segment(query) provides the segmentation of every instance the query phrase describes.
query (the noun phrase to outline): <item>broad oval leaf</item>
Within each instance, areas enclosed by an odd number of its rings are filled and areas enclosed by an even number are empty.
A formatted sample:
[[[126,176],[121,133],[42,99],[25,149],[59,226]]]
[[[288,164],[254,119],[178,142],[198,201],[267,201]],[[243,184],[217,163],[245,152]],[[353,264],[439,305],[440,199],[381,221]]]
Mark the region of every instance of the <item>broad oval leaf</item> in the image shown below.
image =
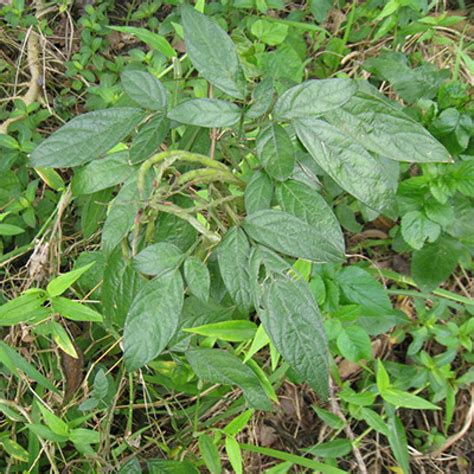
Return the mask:
[[[252,176],[245,189],[244,197],[246,213],[251,214],[257,211],[270,208],[273,195],[273,182],[265,172],[261,171],[257,171]]]
[[[188,257],[184,264],[184,273],[186,282],[192,294],[203,301],[207,301],[209,297],[210,285],[210,275],[207,267],[198,257]]]
[[[217,255],[220,272],[225,285],[231,297],[242,311],[247,312],[252,305],[252,297],[249,276],[249,267],[250,245],[244,232],[239,227],[232,227],[225,235],[218,248]]]
[[[273,178],[281,181],[285,180],[290,176],[294,169],[295,163],[295,154],[293,144],[286,130],[281,126],[277,124],[270,124],[257,138],[256,150],[259,158],[267,173]]]
[[[204,78],[230,96],[241,99],[245,98],[246,87],[243,73],[234,44],[225,31],[213,21],[190,6],[184,5],[182,9],[182,21],[187,52],[194,66]]]
[[[297,281],[289,277],[277,277],[267,285],[264,294],[264,309],[259,311],[259,316],[270,339],[282,356],[297,373],[314,388],[321,397],[326,399],[328,395],[328,347],[320,313],[316,303],[307,284],[302,280]]]
[[[321,120],[309,118],[307,119],[300,119],[293,122],[298,137],[317,163],[338,185],[372,209],[381,212],[393,213],[393,209],[395,204],[393,188],[381,163],[349,136],[345,135],[333,126]]]
[[[293,180],[289,180],[277,186],[276,193],[278,202],[283,211],[290,213],[301,219],[313,227],[315,236],[320,238],[321,253],[327,253],[327,261],[339,261],[344,258],[345,246],[343,235],[337,219],[329,206],[319,193],[303,183]]]
[[[141,109],[125,107],[123,108],[114,108],[90,112],[76,117],[52,134],[35,149],[31,156],[32,166],[36,167],[53,168],[51,167],[63,168],[72,167],[87,163],[103,155],[128,135],[144,118],[145,114]]]
[[[145,109],[149,109],[164,112],[166,112],[167,106],[167,91],[159,80],[151,74],[145,71],[124,71],[121,75],[121,82],[127,94],[138,104]]]
[[[241,114],[240,108],[236,105],[227,101],[216,99],[211,99],[200,98],[188,100],[178,105],[168,113],[168,118],[184,124],[210,128],[219,127],[229,127],[236,124],[240,120]]]
[[[182,279],[180,273],[176,269],[148,282],[136,296],[132,304],[126,319],[124,331],[124,356],[127,369],[132,371],[142,367],[155,358],[161,353],[175,333],[177,329],[184,298],[184,291]]]
[[[225,351],[216,349],[199,348],[190,350],[186,353],[186,357],[196,375],[200,378],[212,383],[235,385],[242,389],[245,397],[249,404],[256,409],[267,410],[271,410],[271,404],[256,374],[237,357]]]
[[[126,150],[111,154],[102,159],[93,161],[84,167],[77,170],[72,181],[72,190],[75,195],[85,194],[89,194],[109,188],[123,182],[132,174],[134,170],[129,161],[129,152]]]
[[[248,216],[245,221],[244,228],[250,237],[256,241],[286,255],[318,262],[324,262],[328,260],[328,246],[322,242],[321,236],[317,234],[315,228],[304,221],[289,213],[277,210],[262,210]],[[339,256],[333,252],[331,257],[331,261],[342,260],[342,255]]]
[[[181,263],[184,257],[180,249],[172,244],[164,242],[160,242],[147,247],[137,254],[133,259],[133,264],[136,270],[146,275],[156,276],[177,268]]]
[[[306,118],[312,116],[317,116],[329,111],[340,107],[348,101],[353,96],[357,89],[353,80],[338,78],[336,79],[310,80],[289,89],[278,99],[275,105],[273,113],[276,120],[292,120],[298,118]]]
[[[396,161],[421,162],[447,162],[452,161],[447,150],[420,124],[414,120],[387,99],[372,88],[365,91],[360,91],[341,107],[324,115],[324,119],[328,121],[339,130],[341,134],[358,143],[368,150]]]

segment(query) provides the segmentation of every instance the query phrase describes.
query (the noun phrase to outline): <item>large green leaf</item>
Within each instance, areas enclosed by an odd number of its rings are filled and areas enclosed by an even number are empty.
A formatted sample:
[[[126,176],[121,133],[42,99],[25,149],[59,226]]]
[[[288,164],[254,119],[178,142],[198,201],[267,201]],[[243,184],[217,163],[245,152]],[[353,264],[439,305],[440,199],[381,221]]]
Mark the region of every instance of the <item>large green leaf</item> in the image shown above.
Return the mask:
[[[346,103],[353,95],[357,89],[356,84],[351,79],[325,79],[323,80],[310,80],[291,88],[284,93],[277,101],[274,108],[274,117],[278,120],[292,120],[298,118],[303,118],[321,115],[326,112],[340,107]]]
[[[121,75],[121,82],[127,94],[138,104],[145,109],[149,109],[159,111],[165,113],[167,108],[167,91],[158,79],[154,76],[146,71],[131,70],[129,71],[124,71]]]
[[[182,279],[180,273],[176,269],[148,282],[136,296],[133,301],[125,322],[124,335],[124,355],[127,368],[131,371],[142,367],[160,354],[173,336],[177,329],[184,298],[184,291]]]
[[[93,160],[103,155],[128,135],[144,118],[145,114],[141,109],[124,107],[125,108],[114,108],[95,111],[78,116],[63,126],[51,135],[34,150],[31,156],[32,166],[49,168],[53,167],[64,168],[77,166]]]
[[[219,127],[229,127],[236,124],[240,120],[241,114],[240,108],[236,105],[227,101],[216,99],[193,99],[185,101],[174,108],[168,113],[168,118],[184,124],[210,128]]]
[[[345,245],[343,235],[337,219],[329,206],[319,193],[305,184],[294,180],[289,180],[278,185],[276,189],[276,196],[282,210],[292,214],[313,227],[315,237],[320,238],[321,253],[327,253],[326,261],[341,261],[344,257]]]
[[[459,245],[451,239],[445,238],[440,238],[437,242],[427,245],[420,250],[414,252],[411,267],[413,277],[416,283],[425,291],[432,291],[441,283],[448,278],[455,269],[459,258]]]
[[[145,160],[157,151],[168,133],[170,125],[168,118],[163,114],[159,113],[154,116],[146,123],[141,126],[137,134],[133,139],[130,148],[130,161],[133,163],[139,163]]]
[[[330,248],[315,228],[304,221],[289,213],[277,210],[263,210],[254,213],[247,217],[244,224],[244,228],[250,237],[256,241],[286,255],[318,262],[324,262],[328,260],[329,250],[331,253],[331,261],[343,259],[341,253]]]
[[[184,264],[184,273],[186,282],[189,289],[196,297],[203,301],[207,301],[209,297],[210,285],[210,275],[207,267],[198,257],[188,257]]]
[[[324,118],[336,127],[347,139],[358,143],[368,150],[397,161],[422,162],[449,162],[450,158],[448,151],[417,122],[411,118],[377,91],[362,84],[359,91],[346,103],[340,107],[325,114]]]
[[[250,245],[244,232],[239,227],[232,227],[225,235],[218,248],[217,256],[221,275],[228,292],[237,305],[245,312],[249,310],[252,304],[252,300],[249,276],[249,265]]]
[[[315,389],[322,398],[328,398],[328,347],[320,313],[309,288],[303,280],[296,281],[288,277],[278,277],[266,286],[264,297],[264,310],[260,311],[259,315],[266,332],[279,352],[296,372]]]
[[[241,99],[245,97],[246,88],[244,77],[235,46],[225,31],[213,21],[190,6],[184,5],[182,9],[182,21],[187,52],[194,66],[204,78],[230,96]]]
[[[102,312],[104,316],[105,322],[108,326],[115,325],[119,327],[123,327],[124,323],[132,302],[139,291],[146,282],[135,270],[132,266],[131,261],[123,257],[121,248],[117,247],[108,258],[105,265],[103,283],[101,293]]]
[[[245,397],[250,405],[257,409],[266,410],[271,410],[271,404],[256,374],[237,357],[223,350],[198,348],[190,350],[186,353],[186,357],[196,375],[200,378],[212,383],[235,385],[242,389]]]
[[[91,194],[95,192],[103,190],[121,183],[127,179],[135,169],[129,164],[129,152],[125,150],[110,155],[102,159],[93,161],[84,167],[77,170],[72,181],[72,192],[77,195],[82,194]]]
[[[284,128],[277,124],[271,124],[258,136],[256,148],[259,158],[267,173],[275,179],[283,181],[289,177],[293,171],[295,164],[295,154],[293,144],[288,134]]]
[[[166,242],[160,242],[147,247],[137,254],[133,259],[133,265],[137,270],[146,275],[151,275],[153,276],[160,275],[170,270],[177,269],[184,259],[183,255],[180,249],[174,245]]]
[[[441,232],[441,226],[430,219],[421,211],[412,211],[403,215],[401,222],[401,233],[405,241],[413,248],[418,250],[422,248],[426,240],[429,242],[434,242],[439,236]]]
[[[273,194],[273,182],[265,172],[261,171],[257,171],[252,176],[245,189],[244,198],[247,215],[257,211],[270,208]]]
[[[294,125],[298,137],[317,163],[338,185],[368,206],[377,211],[392,211],[394,206],[394,192],[382,164],[351,137],[342,133],[335,127],[321,120],[311,118],[295,120]]]
[[[137,184],[135,179],[128,181],[121,189],[111,204],[102,232],[101,242],[102,250],[107,254],[111,252],[121,241],[127,235],[133,224],[138,211],[140,207]]]

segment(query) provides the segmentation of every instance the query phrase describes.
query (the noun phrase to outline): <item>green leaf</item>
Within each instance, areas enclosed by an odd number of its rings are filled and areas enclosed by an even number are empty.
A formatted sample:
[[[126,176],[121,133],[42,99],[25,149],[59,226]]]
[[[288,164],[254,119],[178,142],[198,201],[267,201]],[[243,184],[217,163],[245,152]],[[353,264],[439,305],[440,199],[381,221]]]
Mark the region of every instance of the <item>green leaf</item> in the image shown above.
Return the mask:
[[[338,262],[344,259],[345,246],[343,235],[338,222],[330,207],[322,197],[315,191],[308,186],[292,179],[278,185],[276,189],[276,194],[277,200],[282,210],[291,214],[304,221],[312,227],[315,237],[319,237],[321,256],[325,253],[327,262]]]
[[[255,412],[253,409],[248,409],[241,413],[226,425],[223,430],[226,435],[235,437],[238,433],[242,431],[248,424]]]
[[[410,474],[408,445],[405,431],[401,420],[395,415],[389,417],[387,426],[389,435],[388,440],[393,453],[399,465],[402,469],[404,474]]]
[[[165,274],[148,282],[135,297],[133,301],[126,319],[124,331],[124,351],[125,363],[128,370],[132,371],[142,367],[159,355],[173,336],[177,329],[180,314],[183,306],[184,292],[183,283],[179,271],[175,270]]]
[[[451,174],[451,179],[455,186],[458,191],[464,195],[469,197],[474,198],[474,159],[470,159],[462,162],[457,163],[454,169]]]
[[[122,328],[132,302],[139,291],[143,286],[145,282],[132,266],[132,262],[123,257],[121,248],[119,246],[107,259],[104,271],[104,276],[101,294],[101,298],[102,310],[106,323],[109,327],[113,324]]]
[[[263,210],[254,213],[247,217],[244,224],[244,229],[252,239],[277,251],[290,256],[320,262],[326,262],[328,256],[327,251],[328,245],[322,242],[322,237],[317,233],[313,227],[302,220],[286,212],[275,210]],[[334,261],[336,257],[332,256],[330,260]]]
[[[278,351],[293,369],[306,381],[313,387],[322,398],[326,399],[328,395],[328,347],[320,313],[309,288],[303,280],[296,281],[288,277],[278,277],[266,286],[264,297],[264,310],[259,312],[260,318],[270,339]]]
[[[132,179],[125,183],[111,204],[106,220],[103,227],[101,239],[101,248],[106,255],[111,253],[128,233],[133,225],[140,206],[136,180]]]
[[[29,458],[29,454],[27,450],[26,450],[19,444],[14,440],[10,439],[6,436],[0,436],[0,443],[7,454],[20,461],[21,462],[28,462]]]
[[[69,440],[67,436],[57,434],[46,426],[39,424],[33,423],[35,424],[28,424],[25,426],[37,436],[45,440],[55,442],[65,442]]]
[[[275,179],[282,181],[286,180],[292,174],[295,164],[295,154],[293,144],[285,128],[277,124],[270,124],[257,138],[256,148],[258,156],[268,175]]]
[[[227,290],[231,297],[243,312],[248,312],[252,304],[252,296],[249,278],[249,267],[250,245],[244,232],[239,227],[232,227],[225,235],[218,248],[217,255],[219,266],[219,270]]]
[[[42,314],[42,306],[46,299],[43,291],[35,291],[26,293],[0,306],[0,326],[10,326],[31,320]]]
[[[312,405],[313,410],[317,413],[318,417],[326,424],[332,428],[338,430],[344,428],[344,421],[338,416],[324,409],[314,405]]]
[[[148,470],[146,471],[150,474],[199,474],[199,470],[189,461],[167,461],[159,459],[148,460],[147,464]]]
[[[335,439],[330,441],[321,443],[306,450],[309,453],[313,455],[325,458],[335,458],[344,456],[350,453],[352,449],[352,445],[350,441],[346,439]]]
[[[184,264],[184,273],[186,282],[190,291],[198,298],[203,301],[207,301],[209,297],[210,285],[210,276],[208,268],[201,260],[196,257],[188,257]]]
[[[291,120],[318,116],[331,110],[339,108],[349,100],[357,90],[355,83],[349,79],[326,79],[307,81],[288,90],[278,99],[275,105],[273,113],[276,120]]]
[[[451,161],[448,151],[417,122],[411,118],[372,87],[368,87],[367,83],[360,81],[359,86],[359,91],[347,102],[340,107],[325,114],[324,119],[329,121],[334,127],[338,129],[340,134],[346,137],[347,142],[353,142],[362,145],[365,149],[393,160],[415,162],[447,162]]]
[[[184,257],[180,249],[172,244],[164,242],[160,242],[147,247],[136,255],[133,259],[134,268],[138,271],[146,275],[153,275],[151,276],[161,275],[167,271],[175,269],[179,267]]]
[[[244,99],[246,94],[246,87],[243,73],[234,44],[225,31],[213,21],[190,6],[182,5],[182,22],[184,31],[186,50],[194,66],[204,78],[227,94],[234,98]]]
[[[72,167],[87,163],[103,155],[128,135],[144,118],[145,114],[140,108],[114,108],[95,111],[83,114],[73,119],[51,135],[34,150],[31,157],[33,167],[58,168]]]
[[[199,449],[202,457],[205,463],[211,474],[220,474],[222,471],[222,469],[219,452],[213,442],[211,437],[205,434],[199,435]]]
[[[376,381],[377,387],[380,393],[383,393],[389,389],[391,385],[390,381],[389,376],[381,360],[377,360],[377,364]]]
[[[381,391],[381,395],[384,400],[398,407],[425,410],[439,410],[440,408],[422,398],[405,391],[400,390],[392,388],[388,388],[385,390]]]
[[[241,451],[239,444],[233,437],[227,435],[225,442],[225,447],[228,458],[231,465],[233,469],[236,474],[243,474],[243,467]]]
[[[143,162],[157,151],[168,133],[170,124],[168,118],[162,114],[157,114],[150,119],[147,123],[141,125],[137,134],[133,139],[130,148],[130,161],[135,164],[138,163]]]
[[[392,212],[395,204],[394,191],[389,181],[384,168],[379,160],[366,151],[364,147],[347,135],[342,133],[335,127],[321,120],[310,118],[301,118],[293,123],[298,137],[317,163],[339,186],[372,209],[381,212],[385,210]]]
[[[42,404],[40,402],[36,404],[39,408],[43,418],[47,426],[56,434],[63,436],[69,436],[70,431],[68,426],[66,422],[65,422]]]
[[[100,433],[94,430],[81,428],[77,428],[79,429],[74,429],[70,431],[69,437],[70,441],[74,443],[81,444],[96,444],[100,442]]]
[[[187,351],[186,357],[196,375],[200,378],[212,383],[232,385],[237,385],[243,392],[245,397],[250,405],[256,409],[267,410],[271,410],[271,404],[256,374],[237,357],[225,351],[216,349],[206,349],[200,348]]]
[[[365,330],[357,326],[352,326],[342,329],[337,338],[337,346],[343,357],[353,362],[358,362],[363,358],[366,362],[372,358],[372,350],[370,338]]]
[[[6,356],[15,369],[22,371],[30,379],[36,382],[43,387],[55,393],[58,393],[58,389],[42,374],[30,363],[22,356],[16,352],[16,350],[9,346],[4,342],[0,340],[0,362],[4,360],[3,356]]]
[[[251,27],[251,33],[264,43],[270,46],[275,46],[283,43],[288,33],[288,26],[284,24],[269,21],[260,19],[254,22]]]
[[[442,238],[432,244],[426,245],[420,250],[414,252],[411,265],[411,269],[413,277],[417,285],[424,291],[432,291],[441,283],[447,279],[455,269],[457,265],[459,257],[459,248],[456,242],[451,239]]]
[[[48,321],[47,323],[43,323],[43,327],[47,329],[51,335],[54,341],[60,348],[64,352],[73,358],[77,360],[78,355],[75,347],[70,337],[62,325],[55,321]]]
[[[165,38],[144,28],[133,27],[127,26],[107,26],[112,30],[131,35],[137,38],[141,41],[145,43],[152,48],[160,52],[169,58],[176,57],[177,55],[175,51]]]
[[[426,241],[433,242],[438,238],[441,232],[441,226],[438,224],[432,221],[423,213],[419,211],[411,211],[404,215],[401,220],[401,233],[405,241],[413,248],[418,250],[421,249]]]
[[[25,232],[26,231],[22,228],[15,225],[10,224],[0,223],[0,236],[13,236],[21,234]]]
[[[184,124],[192,125],[209,128],[220,127],[230,127],[239,122],[241,115],[241,111],[239,107],[233,103],[217,99],[209,99],[204,98],[200,99],[193,99],[185,101],[174,108],[168,113],[168,118]]]
[[[47,292],[50,297],[54,297],[59,296],[65,292],[69,288],[87,271],[94,266],[95,262],[91,262],[91,263],[82,267],[59,276],[50,281],[47,287]]]
[[[103,318],[101,314],[82,304],[62,297],[56,297],[51,299],[51,303],[53,311],[58,313],[62,316],[70,320],[79,321],[102,322]]]
[[[140,463],[138,459],[136,458],[132,458],[120,467],[118,474],[142,474],[143,471],[142,471]]]
[[[273,182],[264,171],[258,171],[253,174],[245,189],[244,196],[245,204],[245,208],[248,215],[263,209],[270,209],[273,195]]]
[[[223,340],[231,342],[242,342],[253,338],[258,327],[252,321],[238,320],[234,320],[232,321],[226,321],[209,324],[201,326],[197,326],[190,328],[183,328],[184,331],[199,335]]]
[[[167,106],[167,91],[159,80],[154,76],[148,72],[136,70],[130,70],[128,71],[124,71],[120,76],[122,84],[127,94],[139,105],[143,108],[159,111],[166,114]]]
[[[89,194],[109,188],[123,182],[133,173],[134,169],[130,164],[129,159],[129,152],[127,150],[114,153],[100,160],[96,160],[77,170],[72,181],[72,190],[75,195],[85,194]]]
[[[361,419],[367,423],[370,427],[387,437],[389,436],[388,433],[387,424],[381,416],[377,413],[371,409],[363,407],[360,408]]]

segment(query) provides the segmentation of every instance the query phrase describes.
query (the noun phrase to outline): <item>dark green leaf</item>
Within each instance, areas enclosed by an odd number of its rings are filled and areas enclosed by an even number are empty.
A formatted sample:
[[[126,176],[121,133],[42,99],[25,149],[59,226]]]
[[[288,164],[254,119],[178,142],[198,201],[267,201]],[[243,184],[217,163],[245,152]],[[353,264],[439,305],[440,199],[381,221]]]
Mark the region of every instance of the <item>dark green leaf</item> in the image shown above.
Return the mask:
[[[259,380],[255,373],[237,357],[225,351],[216,349],[205,349],[202,348],[189,350],[186,354],[186,357],[196,375],[200,378],[212,383],[236,385],[242,389],[245,397],[251,406],[257,409],[266,410],[271,409],[271,405]]]
[[[249,236],[256,241],[286,255],[318,262],[325,262],[328,258],[328,245],[322,245],[322,236],[318,235],[316,231],[313,227],[302,220],[286,212],[275,210],[262,210],[248,216],[245,221],[244,227]],[[331,261],[337,260],[337,255],[332,255]]]
[[[182,9],[182,21],[187,52],[194,66],[204,78],[230,96],[241,99],[245,97],[246,87],[244,77],[235,46],[225,31],[213,21],[190,6],[184,5]]]
[[[222,470],[219,453],[210,436],[203,434],[199,436],[199,449],[202,457],[205,463],[211,474],[220,474]]]
[[[188,257],[184,264],[184,273],[186,282],[192,294],[201,300],[207,301],[209,297],[210,285],[210,275],[207,266],[200,260],[196,257]]]
[[[181,250],[172,244],[164,242],[160,242],[149,246],[136,255],[133,259],[133,264],[136,270],[146,275],[156,276],[179,267],[184,258]]]
[[[203,99],[193,99],[185,101],[174,108],[168,113],[168,118],[184,124],[210,128],[219,127],[229,127],[236,124],[240,120],[241,114],[240,108],[233,103],[217,99]]]
[[[247,238],[244,232],[238,227],[232,227],[225,235],[218,248],[218,255],[219,269],[227,290],[234,301],[244,312],[248,312],[252,304],[252,300],[249,277],[249,266],[250,246]]]
[[[128,370],[132,371],[142,367],[159,355],[166,346],[177,330],[179,318],[183,306],[184,292],[183,284],[180,273],[176,269],[148,282],[134,298],[126,319],[124,331],[124,352],[125,362]]]
[[[31,156],[32,166],[49,168],[53,167],[64,168],[77,166],[91,161],[103,155],[128,135],[144,118],[145,114],[141,109],[133,108],[112,108],[87,113],[76,117],[52,134],[35,149]]]
[[[392,211],[394,204],[394,192],[390,184],[383,166],[380,162],[366,151],[364,147],[349,136],[340,132],[337,128],[323,121],[311,118],[307,119],[300,119],[294,122],[295,129],[299,138],[315,160],[338,185],[372,209],[381,212],[385,210]]]
[[[389,417],[387,426],[389,435],[388,440],[393,453],[399,465],[402,469],[404,474],[410,474],[408,445],[405,431],[401,420],[395,415]]]
[[[338,222],[330,207],[322,197],[314,190],[308,186],[298,181],[289,180],[276,187],[276,196],[282,210],[292,214],[310,225],[313,229],[314,235],[320,239],[321,254],[326,253],[326,261],[341,261],[344,257],[345,247],[344,238]]]
[[[165,113],[167,109],[167,91],[158,79],[146,71],[131,70],[129,71],[124,71],[121,75],[121,82],[127,94],[139,105],[143,108],[159,111]]]
[[[350,453],[352,449],[352,445],[350,441],[346,439],[335,439],[330,441],[321,443],[313,447],[308,449],[307,452],[313,455],[325,458],[335,458],[344,456]]]
[[[258,171],[253,174],[245,189],[244,198],[246,211],[248,215],[263,209],[269,209],[271,205],[273,193],[273,182],[264,171]]]
[[[303,280],[296,281],[288,277],[278,277],[268,284],[264,294],[264,310],[258,313],[268,335],[276,348],[294,370],[317,391],[322,398],[326,399],[328,395],[328,347],[320,313],[316,303],[307,284]]]
[[[77,170],[72,181],[72,190],[75,195],[83,194],[91,194],[108,188],[124,182],[134,171],[129,161],[129,152],[125,150],[110,155],[102,159],[93,161],[84,167]]]
[[[130,161],[135,164],[145,160],[158,150],[168,133],[170,124],[168,118],[163,114],[157,114],[146,123],[141,126],[137,134],[133,139],[130,148]]]
[[[284,128],[277,124],[273,124],[268,127],[258,136],[256,148],[259,158],[267,173],[275,179],[282,181],[288,178],[293,171],[295,164],[295,154],[293,144],[288,134]]]
[[[288,90],[278,99],[274,108],[274,116],[276,120],[291,120],[299,118],[307,118],[321,115],[326,112],[340,107],[348,101],[357,90],[355,83],[349,79],[326,79],[307,81]]]

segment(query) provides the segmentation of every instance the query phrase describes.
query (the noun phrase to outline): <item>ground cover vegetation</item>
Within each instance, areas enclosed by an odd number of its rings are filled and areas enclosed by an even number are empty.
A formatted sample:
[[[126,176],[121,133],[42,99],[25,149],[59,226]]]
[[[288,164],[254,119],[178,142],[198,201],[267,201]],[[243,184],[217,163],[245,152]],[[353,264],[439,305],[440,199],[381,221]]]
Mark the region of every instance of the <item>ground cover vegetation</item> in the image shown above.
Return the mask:
[[[468,4],[401,0],[284,2],[280,0],[162,1],[9,1],[0,3],[0,397],[0,472],[45,473],[300,473],[467,473],[472,471],[474,292],[472,255],[474,251],[473,28]]]

